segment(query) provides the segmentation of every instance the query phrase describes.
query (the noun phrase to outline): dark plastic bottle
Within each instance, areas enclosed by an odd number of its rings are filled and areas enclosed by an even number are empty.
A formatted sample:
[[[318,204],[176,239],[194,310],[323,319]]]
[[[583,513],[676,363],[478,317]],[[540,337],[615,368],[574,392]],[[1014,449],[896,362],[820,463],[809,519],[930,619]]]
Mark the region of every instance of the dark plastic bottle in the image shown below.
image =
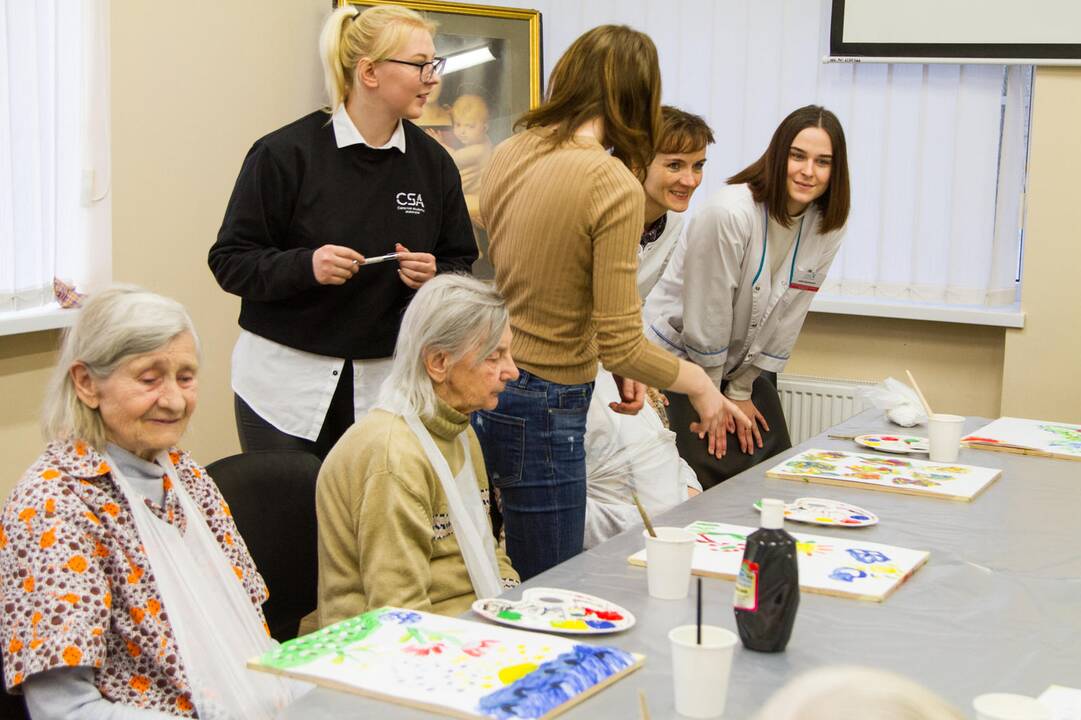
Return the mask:
[[[784,505],[781,500],[763,499],[761,509],[761,527],[747,538],[744,556],[736,583],[734,606],[739,635],[746,649],[764,652],[778,652],[784,650],[790,637],[799,603],[799,582],[795,539],[783,529]]]

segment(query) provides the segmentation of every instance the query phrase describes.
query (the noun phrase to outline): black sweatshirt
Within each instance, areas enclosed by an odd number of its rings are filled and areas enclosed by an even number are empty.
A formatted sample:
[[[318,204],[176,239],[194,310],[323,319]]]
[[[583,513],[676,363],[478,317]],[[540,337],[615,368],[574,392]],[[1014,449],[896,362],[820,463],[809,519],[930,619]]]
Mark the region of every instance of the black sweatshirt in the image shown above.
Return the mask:
[[[393,353],[402,313],[414,293],[399,278],[395,261],[360,268],[352,279],[339,286],[317,284],[312,265],[313,251],[326,244],[347,246],[368,257],[394,252],[396,241],[413,251],[434,254],[438,272],[457,271],[468,272],[478,253],[456,166],[444,148],[409,121],[403,121],[407,152],[374,149],[360,144],[338,148],[329,115],[319,110],[257,140],[245,158],[216,241],[209,251],[208,263],[221,288],[242,298],[239,325],[252,333],[290,347],[322,355],[352,359],[385,358]]]

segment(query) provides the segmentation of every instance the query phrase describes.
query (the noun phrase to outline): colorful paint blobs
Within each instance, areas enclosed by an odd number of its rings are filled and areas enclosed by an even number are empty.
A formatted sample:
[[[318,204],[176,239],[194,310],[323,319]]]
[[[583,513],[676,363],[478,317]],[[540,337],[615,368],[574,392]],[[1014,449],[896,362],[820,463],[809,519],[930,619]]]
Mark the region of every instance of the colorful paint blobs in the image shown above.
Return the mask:
[[[530,588],[524,592],[522,600],[516,601],[497,598],[474,601],[472,609],[478,614],[492,621],[515,627],[552,632],[575,634],[595,634],[617,632],[633,626],[635,619],[631,613],[619,606],[600,598],[568,590],[548,588]]]
[[[961,440],[974,448],[991,449],[1002,448],[1019,449],[1038,454],[1067,459],[1081,459],[1081,425],[1006,417],[1002,417]]]
[[[581,693],[626,669],[634,665],[634,657],[620,649],[576,645],[571,652],[562,654],[555,659],[544,663],[540,667],[508,686],[481,698],[478,707],[486,716],[500,719],[527,718],[539,718]]]
[[[876,543],[791,532],[796,541],[800,586],[803,591],[880,601],[884,599],[926,562],[929,553]],[[692,559],[692,573],[699,575],[733,579],[739,574],[742,553],[714,552],[708,543],[698,541]],[[746,537],[754,528],[698,520],[685,528],[700,537]],[[632,565],[646,565],[644,550],[628,558]]]
[[[394,702],[461,717],[536,718],[559,711],[560,706],[596,685],[633,670],[641,664],[641,658],[613,648],[582,646],[568,639],[394,608],[381,608],[292,641],[248,664],[253,668]],[[592,616],[582,624],[614,622]]]
[[[868,434],[855,437],[854,441],[858,444],[880,451],[898,453],[929,452],[929,440],[923,437],[904,435],[882,435]]]
[[[1000,470],[966,465],[936,463],[922,460],[893,458],[864,453],[832,452],[833,458],[828,462],[822,459],[823,450],[808,450],[771,468],[766,474],[770,477],[847,486],[854,486],[927,495],[959,500],[971,500],[1002,474]]]
[[[785,519],[796,522],[852,528],[872,525],[878,523],[878,517],[871,512],[850,504],[835,500],[822,498],[804,497],[785,505]],[[754,506],[756,510],[761,510],[760,501],[755,501]]]

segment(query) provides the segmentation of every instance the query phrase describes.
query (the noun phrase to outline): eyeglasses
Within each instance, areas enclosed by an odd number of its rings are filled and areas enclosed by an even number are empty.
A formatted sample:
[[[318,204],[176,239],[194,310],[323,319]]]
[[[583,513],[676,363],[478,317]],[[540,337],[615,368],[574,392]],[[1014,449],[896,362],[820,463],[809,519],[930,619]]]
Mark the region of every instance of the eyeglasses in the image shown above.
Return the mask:
[[[412,66],[418,68],[421,82],[431,82],[434,77],[441,76],[447,61],[446,57],[435,57],[433,60],[424,62],[416,62],[393,59],[386,59],[383,61]]]

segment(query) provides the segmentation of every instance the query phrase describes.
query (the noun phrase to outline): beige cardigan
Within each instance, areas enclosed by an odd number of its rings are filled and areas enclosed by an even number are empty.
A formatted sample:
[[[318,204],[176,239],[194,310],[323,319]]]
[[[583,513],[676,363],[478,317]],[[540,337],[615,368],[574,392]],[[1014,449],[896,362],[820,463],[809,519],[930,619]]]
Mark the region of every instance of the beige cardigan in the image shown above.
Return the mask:
[[[319,475],[317,490],[319,584],[318,589],[318,624],[320,628],[375,608],[389,605],[455,616],[467,611],[476,597],[450,521],[446,497],[419,441],[402,417],[376,408],[347,431],[327,456]],[[436,417],[423,421],[455,475],[464,465],[464,453],[457,436],[466,431],[483,503],[488,507],[488,482],[481,448],[467,417],[441,402]],[[518,585],[518,575],[503,550],[497,547],[497,558],[504,587]]]

